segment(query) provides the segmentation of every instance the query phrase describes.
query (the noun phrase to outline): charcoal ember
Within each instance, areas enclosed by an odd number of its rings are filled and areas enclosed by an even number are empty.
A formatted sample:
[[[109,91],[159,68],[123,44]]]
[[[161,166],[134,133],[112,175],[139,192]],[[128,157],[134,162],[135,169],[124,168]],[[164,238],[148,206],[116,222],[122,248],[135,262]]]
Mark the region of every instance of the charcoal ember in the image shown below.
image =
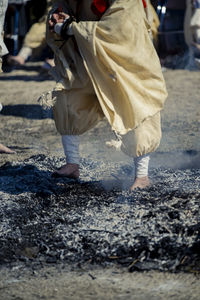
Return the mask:
[[[191,270],[200,270],[200,224],[199,220],[200,202],[200,169],[175,170],[160,168],[151,170],[152,185],[148,189],[131,192],[123,188],[124,184],[120,178],[131,173],[131,166],[126,165],[95,161],[88,159],[81,159],[81,180],[77,181],[65,178],[53,178],[51,174],[55,167],[64,164],[64,158],[48,157],[42,154],[33,156],[21,162],[6,163],[0,169],[0,195],[1,199],[0,204],[0,263],[23,261],[27,262],[33,260],[37,262],[56,263],[60,261],[76,264],[88,261],[104,265],[108,263],[115,262],[127,267],[130,271],[155,269],[164,271]]]
[[[48,263],[54,264],[57,263],[57,258],[55,257],[47,257],[46,260],[47,264]]]
[[[36,258],[39,251],[38,247],[26,247],[21,251],[21,255],[22,255],[31,259]]]
[[[153,261],[147,261],[143,262],[137,261],[131,266],[128,268],[129,272],[139,271],[154,270],[158,269],[159,262],[155,260],[156,261],[151,260]]]

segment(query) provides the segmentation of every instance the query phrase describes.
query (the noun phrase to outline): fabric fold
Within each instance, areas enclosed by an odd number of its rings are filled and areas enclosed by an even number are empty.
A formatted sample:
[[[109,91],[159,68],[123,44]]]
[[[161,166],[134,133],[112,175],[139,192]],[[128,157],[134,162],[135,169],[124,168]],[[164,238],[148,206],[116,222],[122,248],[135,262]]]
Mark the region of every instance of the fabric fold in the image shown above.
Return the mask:
[[[151,26],[147,15],[148,8],[145,9],[141,0],[115,0],[98,21],[89,9],[84,11],[84,6],[81,12],[82,14],[78,23],[74,22],[71,25],[74,37],[63,42],[58,35],[47,32],[47,41],[54,51],[55,55],[56,66],[54,70],[55,77],[57,81],[57,90],[70,91],[67,96],[67,101],[70,108],[76,115],[75,111],[79,102],[81,108],[85,100],[82,96],[81,90],[85,85],[90,80],[93,87],[94,96],[87,98],[87,103],[84,107],[88,106],[90,111],[93,104],[101,106],[96,111],[96,119],[102,119],[102,112],[110,124],[113,130],[122,135],[138,127],[142,122],[155,115],[162,110],[167,94],[159,59],[154,47],[150,36]],[[76,1],[68,0],[60,2],[64,11],[67,12],[75,9],[72,4]],[[73,96],[73,89],[77,92],[77,88],[80,89],[80,94],[76,93],[77,99],[75,108],[72,100]],[[81,121],[88,118],[86,111],[86,114],[82,116]],[[83,132],[81,124],[79,132]],[[88,0],[88,8],[90,8],[89,2],[93,2]],[[73,123],[73,116],[71,116],[71,120]],[[83,127],[87,130],[86,126]]]

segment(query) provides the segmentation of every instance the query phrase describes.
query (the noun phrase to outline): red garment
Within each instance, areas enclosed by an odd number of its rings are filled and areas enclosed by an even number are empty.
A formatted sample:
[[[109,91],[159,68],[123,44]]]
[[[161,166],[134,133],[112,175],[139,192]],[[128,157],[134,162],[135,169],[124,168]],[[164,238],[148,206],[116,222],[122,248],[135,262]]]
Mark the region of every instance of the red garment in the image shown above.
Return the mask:
[[[108,1],[106,0],[93,0],[92,5],[91,3],[91,8],[94,14],[95,14],[99,17],[101,17],[104,13],[108,7]],[[144,7],[145,9],[147,6],[146,1],[144,0],[142,0]]]
[[[101,17],[104,13],[108,7],[108,1],[106,0],[93,0],[92,5],[91,3],[91,8],[94,14],[95,14],[99,17]]]
[[[143,1],[144,8],[147,8],[147,5],[145,0],[141,0]]]

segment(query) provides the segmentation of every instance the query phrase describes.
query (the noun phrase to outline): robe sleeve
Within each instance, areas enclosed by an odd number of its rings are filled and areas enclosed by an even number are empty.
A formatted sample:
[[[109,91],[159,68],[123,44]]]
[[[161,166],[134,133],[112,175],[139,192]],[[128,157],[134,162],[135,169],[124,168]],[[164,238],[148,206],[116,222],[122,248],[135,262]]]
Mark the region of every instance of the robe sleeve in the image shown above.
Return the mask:
[[[114,130],[122,134],[124,134],[140,125],[147,118],[154,115],[162,109],[167,94],[159,60],[149,34],[151,28],[146,16],[141,0],[116,0],[102,17],[100,21],[83,21],[72,24],[73,32],[86,69],[92,82],[100,104],[105,115]]]

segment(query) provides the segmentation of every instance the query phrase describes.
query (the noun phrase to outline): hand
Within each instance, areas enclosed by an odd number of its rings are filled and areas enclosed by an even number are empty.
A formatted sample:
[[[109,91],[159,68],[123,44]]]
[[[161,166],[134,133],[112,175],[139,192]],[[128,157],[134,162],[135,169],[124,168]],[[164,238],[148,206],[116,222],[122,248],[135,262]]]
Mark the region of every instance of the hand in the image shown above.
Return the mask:
[[[49,27],[50,31],[54,31],[54,28],[55,24],[59,23],[63,23],[65,20],[66,19],[70,17],[69,15],[63,12],[54,12],[49,20]]]

